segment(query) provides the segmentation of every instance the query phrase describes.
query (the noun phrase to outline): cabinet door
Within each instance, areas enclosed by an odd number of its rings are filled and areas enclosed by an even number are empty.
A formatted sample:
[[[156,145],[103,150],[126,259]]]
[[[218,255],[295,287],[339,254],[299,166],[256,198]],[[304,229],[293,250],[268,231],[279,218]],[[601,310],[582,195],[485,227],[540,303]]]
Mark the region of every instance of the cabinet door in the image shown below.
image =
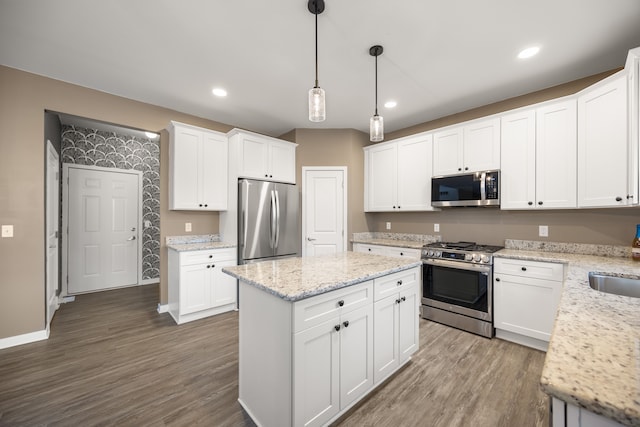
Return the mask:
[[[171,140],[170,165],[171,165],[170,178],[171,182],[170,187],[170,192],[169,209],[198,209],[199,199],[199,190],[198,185],[199,179],[200,161],[199,157],[202,135],[199,131],[185,127],[175,126]]]
[[[433,210],[431,203],[432,154],[432,135],[424,135],[417,137],[404,140],[398,142],[397,151],[397,198],[398,208],[402,211],[424,211]]]
[[[457,174],[462,172],[463,154],[463,147],[462,143],[463,135],[463,131],[462,126],[435,133],[433,141],[433,176]]]
[[[589,90],[578,98],[578,207],[622,206],[633,203],[633,198],[626,198],[630,194],[628,186],[629,182],[629,168],[628,155],[629,151],[627,82],[626,75],[622,75],[614,80]]]
[[[397,202],[397,144],[385,144],[378,147],[373,147],[365,152],[365,211],[391,211],[396,210]]]
[[[214,307],[236,303],[237,293],[237,279],[222,272],[222,267],[233,266],[237,265],[235,261],[222,261],[220,262],[216,262],[212,272],[213,276],[212,305]]]
[[[366,393],[373,385],[373,304],[357,309],[341,316],[340,343],[340,407],[344,408]]]
[[[296,180],[295,157],[295,146],[287,143],[270,142],[269,153],[269,178],[281,182],[287,182],[295,184]]]
[[[219,211],[227,209],[228,181],[228,145],[227,138],[223,135],[205,132],[202,139],[202,148],[200,157],[201,163],[199,168],[200,172],[199,186],[201,190],[198,205],[202,204],[205,210]]]
[[[536,116],[536,201],[539,208],[575,208],[577,204],[577,158],[576,101],[573,99],[538,108]]]
[[[500,118],[491,119],[473,123],[464,127],[463,146],[463,171],[470,172],[500,169]]]
[[[340,410],[339,366],[340,354],[339,350],[340,340],[340,332],[334,328],[340,325],[340,317],[336,317],[319,325],[305,330],[294,335],[294,367],[293,390],[294,426],[323,426]]]
[[[196,312],[210,308],[211,296],[211,289],[212,277],[210,268],[206,268],[205,264],[181,266],[180,271],[180,315]]]
[[[361,252],[380,255],[385,255],[386,253],[386,248],[382,246],[363,244],[354,244],[353,249],[356,252]]]
[[[561,293],[562,282],[506,275],[497,273],[494,282],[494,322],[496,328],[549,342]]]
[[[536,164],[535,157],[535,123],[536,119],[535,110],[527,110],[506,115],[501,118],[501,183],[501,209],[522,209],[535,208],[535,178],[536,174],[535,169]]]
[[[400,302],[398,305],[399,309],[398,332],[398,337],[399,353],[398,351],[399,363],[401,364],[410,357],[413,353],[417,351],[419,344],[419,310],[420,302],[418,286],[414,286],[399,293]]]
[[[249,178],[262,179],[269,178],[268,151],[269,150],[268,141],[257,138],[250,135],[243,135],[240,143],[239,176]]]
[[[378,383],[385,378],[399,366],[398,320],[398,292],[374,303],[374,382]]]

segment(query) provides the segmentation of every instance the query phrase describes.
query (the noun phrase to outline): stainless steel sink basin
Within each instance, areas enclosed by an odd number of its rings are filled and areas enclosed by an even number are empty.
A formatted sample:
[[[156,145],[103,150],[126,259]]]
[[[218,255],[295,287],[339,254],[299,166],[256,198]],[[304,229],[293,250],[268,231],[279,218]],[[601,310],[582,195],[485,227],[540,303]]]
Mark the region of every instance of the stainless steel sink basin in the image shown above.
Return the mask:
[[[602,292],[625,296],[640,298],[640,279],[636,279],[612,276],[590,272],[589,275],[589,283],[591,288]]]

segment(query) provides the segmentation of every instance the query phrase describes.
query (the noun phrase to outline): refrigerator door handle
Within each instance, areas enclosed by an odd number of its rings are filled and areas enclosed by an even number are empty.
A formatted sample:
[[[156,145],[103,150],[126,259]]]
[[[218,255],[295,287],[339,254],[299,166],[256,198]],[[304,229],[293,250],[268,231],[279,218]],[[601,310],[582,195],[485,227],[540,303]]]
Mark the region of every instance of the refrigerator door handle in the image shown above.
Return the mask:
[[[270,248],[275,250],[275,238],[277,231],[276,226],[277,228],[277,208],[275,192],[272,189],[271,193],[270,216]]]
[[[275,239],[275,243],[274,248],[278,248],[279,243],[280,231],[280,208],[279,195],[278,190],[275,190],[275,195],[276,217],[276,224]]]

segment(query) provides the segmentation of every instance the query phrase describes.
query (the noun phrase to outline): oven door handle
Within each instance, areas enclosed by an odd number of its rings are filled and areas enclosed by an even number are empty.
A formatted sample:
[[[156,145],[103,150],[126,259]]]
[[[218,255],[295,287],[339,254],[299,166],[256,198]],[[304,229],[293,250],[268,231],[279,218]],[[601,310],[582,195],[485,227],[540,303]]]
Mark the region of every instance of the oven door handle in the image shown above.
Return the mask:
[[[423,260],[424,264],[451,268],[455,269],[471,271],[478,272],[485,274],[489,274],[491,270],[491,266],[487,265],[472,264],[468,263],[437,259],[429,259],[427,260]]]

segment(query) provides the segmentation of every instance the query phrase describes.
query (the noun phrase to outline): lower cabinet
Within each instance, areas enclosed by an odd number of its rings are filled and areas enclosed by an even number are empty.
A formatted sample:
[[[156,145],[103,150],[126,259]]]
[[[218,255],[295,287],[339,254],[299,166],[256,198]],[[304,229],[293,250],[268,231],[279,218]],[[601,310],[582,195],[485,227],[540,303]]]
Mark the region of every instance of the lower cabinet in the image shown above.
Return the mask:
[[[420,259],[421,253],[419,249],[415,249],[398,247],[386,246],[369,244],[357,243],[353,243],[353,252],[362,252],[381,255],[397,257],[406,257],[416,259]]]
[[[505,339],[545,351],[547,349],[561,295],[564,276],[564,264],[494,258],[494,325],[496,329],[496,337]]]
[[[169,312],[175,321],[179,324],[236,309],[237,280],[221,271],[223,267],[236,265],[236,248],[217,249],[179,252],[170,249],[168,266],[169,276]]]
[[[286,301],[244,282],[240,281],[240,297],[243,303],[240,311],[239,374],[239,401],[258,426],[324,426],[335,420],[403,365],[418,348],[420,266],[399,272],[294,302]]]
[[[551,404],[552,416],[552,427],[622,427],[623,424],[574,405],[565,402],[554,397]]]

